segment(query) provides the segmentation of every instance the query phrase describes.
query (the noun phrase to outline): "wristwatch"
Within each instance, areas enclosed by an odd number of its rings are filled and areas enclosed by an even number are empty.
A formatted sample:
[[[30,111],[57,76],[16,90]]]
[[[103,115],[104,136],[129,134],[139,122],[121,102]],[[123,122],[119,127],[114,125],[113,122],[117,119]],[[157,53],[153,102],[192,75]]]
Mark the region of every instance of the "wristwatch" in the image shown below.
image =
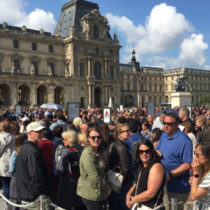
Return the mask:
[[[198,178],[199,178],[199,174],[193,174],[193,177]]]
[[[133,204],[132,197],[130,197],[130,203]]]

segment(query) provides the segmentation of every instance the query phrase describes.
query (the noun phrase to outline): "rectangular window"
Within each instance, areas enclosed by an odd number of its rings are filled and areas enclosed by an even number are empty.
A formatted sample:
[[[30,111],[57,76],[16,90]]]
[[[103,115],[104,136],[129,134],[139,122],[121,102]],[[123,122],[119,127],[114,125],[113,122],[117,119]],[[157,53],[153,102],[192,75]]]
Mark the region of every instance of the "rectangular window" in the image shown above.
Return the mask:
[[[38,74],[38,62],[36,61],[32,61],[32,64],[35,70],[35,74]]]
[[[80,63],[80,77],[84,77],[85,76],[84,67],[84,63]]]
[[[53,45],[49,45],[49,52],[53,53],[54,49],[53,50]]]
[[[81,108],[84,108],[85,106],[85,99],[86,98],[82,97],[80,99],[80,104]]]
[[[37,43],[33,42],[32,43],[32,50],[35,51],[37,50]]]
[[[49,63],[49,67],[52,74],[53,76],[54,74],[54,63]]]
[[[14,59],[14,62],[15,72],[18,73],[20,72],[20,61],[18,59]]]
[[[13,47],[17,49],[18,47],[19,49],[19,41],[17,40],[13,40]]]

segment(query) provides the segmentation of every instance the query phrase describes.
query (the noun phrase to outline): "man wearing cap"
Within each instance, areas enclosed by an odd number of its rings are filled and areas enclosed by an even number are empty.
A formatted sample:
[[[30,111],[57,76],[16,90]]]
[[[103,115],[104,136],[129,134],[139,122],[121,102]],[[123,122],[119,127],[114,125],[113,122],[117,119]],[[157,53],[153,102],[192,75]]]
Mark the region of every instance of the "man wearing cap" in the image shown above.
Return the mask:
[[[28,141],[25,142],[18,155],[16,166],[17,194],[21,200],[23,204],[27,204],[34,201],[34,204],[26,209],[40,209],[40,201],[36,199],[41,195],[44,195],[45,197],[43,204],[44,208],[42,209],[49,209],[49,202],[48,197],[50,193],[50,186],[48,170],[44,160],[42,156],[41,149],[38,145],[38,142],[42,139],[43,133],[43,129],[45,129],[45,125],[40,122],[31,122],[26,128],[28,135]]]

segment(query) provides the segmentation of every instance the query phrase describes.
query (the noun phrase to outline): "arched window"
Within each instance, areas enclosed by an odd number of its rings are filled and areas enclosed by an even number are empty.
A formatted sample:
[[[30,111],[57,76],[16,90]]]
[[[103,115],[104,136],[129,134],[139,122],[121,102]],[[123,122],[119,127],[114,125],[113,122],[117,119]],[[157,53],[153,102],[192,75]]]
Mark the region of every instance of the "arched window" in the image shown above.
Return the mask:
[[[110,79],[114,79],[114,66],[111,65],[110,68]]]
[[[80,63],[80,77],[84,77],[85,75],[84,67],[84,63]]]
[[[101,66],[99,62],[97,60],[94,64],[94,75],[96,79],[101,79]]]
[[[95,25],[93,29],[93,38],[95,39],[99,39],[99,30],[98,26]]]

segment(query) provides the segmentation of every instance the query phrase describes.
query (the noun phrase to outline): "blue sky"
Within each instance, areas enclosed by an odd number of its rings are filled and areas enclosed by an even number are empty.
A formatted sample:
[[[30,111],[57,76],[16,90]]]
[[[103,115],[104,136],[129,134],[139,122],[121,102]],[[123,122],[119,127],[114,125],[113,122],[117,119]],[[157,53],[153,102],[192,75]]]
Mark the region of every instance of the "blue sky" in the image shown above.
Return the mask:
[[[209,22],[210,18],[210,0],[204,0],[133,0],[129,1],[125,0],[94,0],[93,2],[98,3],[101,14],[107,17],[111,28],[111,35],[116,32],[122,46],[120,53],[120,63],[126,63],[130,61],[132,48],[135,48],[137,60],[141,62],[141,66],[151,66],[162,67],[165,69],[181,67],[183,65],[187,67],[194,68],[206,69],[210,70],[210,26]],[[20,26],[25,25],[29,28],[39,29],[43,28],[47,31],[53,32],[60,15],[62,5],[68,2],[68,0],[0,0],[0,22],[8,22],[8,24]]]

